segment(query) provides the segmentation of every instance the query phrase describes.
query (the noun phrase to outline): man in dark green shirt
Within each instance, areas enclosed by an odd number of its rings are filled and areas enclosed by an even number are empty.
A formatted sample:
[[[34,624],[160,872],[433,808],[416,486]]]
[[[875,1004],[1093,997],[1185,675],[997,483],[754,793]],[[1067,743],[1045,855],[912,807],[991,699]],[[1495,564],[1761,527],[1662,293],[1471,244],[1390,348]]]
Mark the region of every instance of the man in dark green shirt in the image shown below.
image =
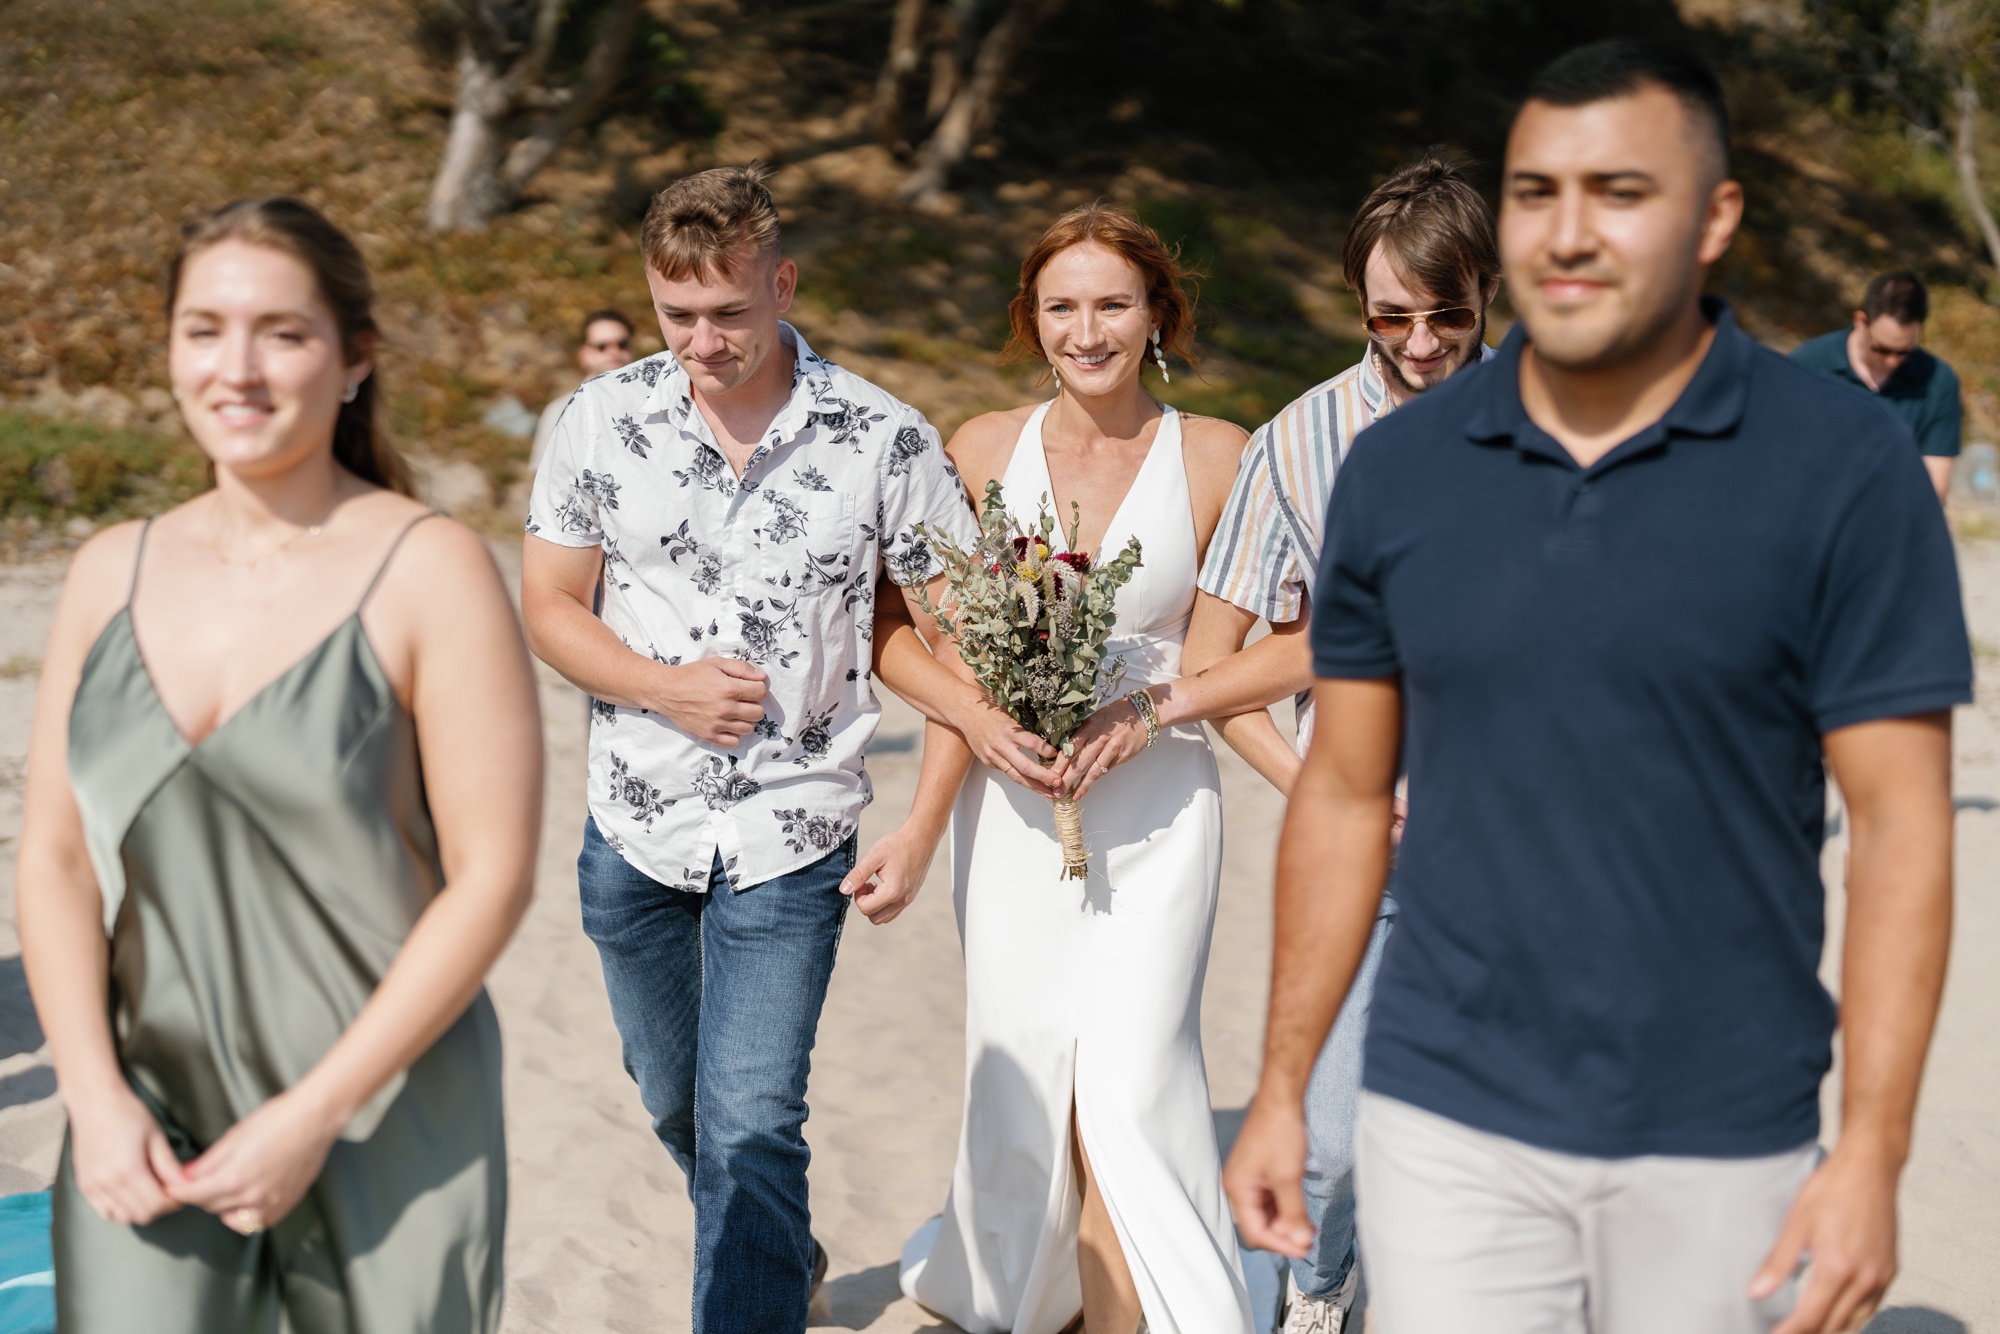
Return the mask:
[[[1927,290],[1915,272],[1898,271],[1877,275],[1867,287],[1862,308],[1854,312],[1852,326],[1808,340],[1792,353],[1794,360],[1821,375],[1874,392],[1911,430],[1942,503],[1948,487],[1954,459],[1960,452],[1962,410],[1958,377],[1949,365],[1919,346],[1928,310]]]

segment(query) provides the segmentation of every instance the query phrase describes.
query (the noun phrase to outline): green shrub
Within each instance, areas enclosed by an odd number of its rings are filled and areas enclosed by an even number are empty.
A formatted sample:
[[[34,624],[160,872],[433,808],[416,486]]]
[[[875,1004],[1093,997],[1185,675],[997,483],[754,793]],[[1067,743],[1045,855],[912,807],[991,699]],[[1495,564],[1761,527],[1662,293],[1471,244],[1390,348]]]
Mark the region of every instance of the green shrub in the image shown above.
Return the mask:
[[[151,431],[118,430],[86,423],[55,421],[16,412],[0,411],[0,517],[109,519],[162,509],[200,490],[206,483],[205,459],[190,442]]]

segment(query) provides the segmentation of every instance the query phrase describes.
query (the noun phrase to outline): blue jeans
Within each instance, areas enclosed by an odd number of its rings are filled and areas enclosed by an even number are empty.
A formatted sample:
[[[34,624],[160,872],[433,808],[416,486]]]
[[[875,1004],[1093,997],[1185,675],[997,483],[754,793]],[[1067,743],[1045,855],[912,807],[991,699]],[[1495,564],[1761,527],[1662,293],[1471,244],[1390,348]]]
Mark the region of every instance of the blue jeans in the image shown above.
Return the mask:
[[[624,1058],[659,1138],[686,1173],[696,1214],[692,1325],[696,1334],[802,1334],[807,1319],[814,1246],[809,1227],[805,1094],[810,1056],[849,900],[837,888],[857,855],[854,840],[810,866],[740,892],[732,890],[718,862],[708,893],[696,894],[663,886],[627,863],[587,820],[578,871],[583,927],[598,949]]]
[[[1378,917],[1356,976],[1310,1076],[1305,1102],[1309,1151],[1303,1181],[1307,1210],[1319,1229],[1308,1257],[1289,1261],[1293,1277],[1302,1294],[1322,1301],[1336,1295],[1356,1259],[1355,1194],[1354,1190],[1355,1132],[1363,1072],[1363,1042],[1377,974],[1395,919],[1392,911]]]

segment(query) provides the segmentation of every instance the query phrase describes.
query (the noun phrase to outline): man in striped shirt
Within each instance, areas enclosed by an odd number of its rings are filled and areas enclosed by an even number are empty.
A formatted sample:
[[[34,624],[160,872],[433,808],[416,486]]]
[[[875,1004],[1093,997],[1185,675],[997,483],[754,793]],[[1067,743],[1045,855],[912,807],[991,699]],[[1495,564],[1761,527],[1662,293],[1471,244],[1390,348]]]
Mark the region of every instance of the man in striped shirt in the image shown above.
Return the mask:
[[[1368,195],[1355,215],[1343,247],[1344,276],[1361,301],[1370,340],[1361,362],[1306,393],[1255,434],[1204,563],[1182,670],[1235,678],[1233,695],[1253,681],[1264,683],[1271,704],[1293,693],[1299,710],[1295,751],[1285,747],[1261,712],[1218,720],[1218,731],[1261,773],[1288,795],[1311,735],[1311,660],[1306,636],[1326,511],[1336,472],[1358,433],[1401,404],[1493,354],[1484,344],[1485,311],[1498,289],[1499,261],[1491,210],[1456,165],[1434,153],[1397,171]],[[1354,1248],[1353,1131],[1361,1081],[1362,1041],[1374,978],[1393,920],[1395,904],[1386,894],[1369,950],[1311,1077],[1307,1099],[1309,1150],[1303,1185],[1320,1229],[1310,1255],[1290,1263],[1283,1334],[1339,1334],[1357,1301],[1359,1277]],[[1271,623],[1273,634],[1245,650],[1244,641],[1259,617]]]

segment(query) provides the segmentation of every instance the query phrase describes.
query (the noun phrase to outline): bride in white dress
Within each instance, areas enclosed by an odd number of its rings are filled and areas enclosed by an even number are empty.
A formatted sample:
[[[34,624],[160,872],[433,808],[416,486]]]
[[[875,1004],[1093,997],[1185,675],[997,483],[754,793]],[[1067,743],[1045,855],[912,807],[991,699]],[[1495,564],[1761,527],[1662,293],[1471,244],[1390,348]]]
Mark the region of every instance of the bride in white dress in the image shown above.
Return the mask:
[[[903,1255],[902,1288],[915,1301],[973,1334],[1053,1334],[1081,1327],[1095,1333],[1250,1334],[1251,1309],[1220,1173],[1200,1037],[1200,1000],[1217,898],[1223,844],[1217,767],[1201,726],[1171,726],[1127,764],[1094,774],[1082,811],[1091,861],[1088,881],[1065,880],[1048,796],[974,765],[952,819],[954,890],[967,971],[967,1080],[959,1154],[944,1212],[912,1236]],[[1111,652],[1125,660],[1124,692],[1176,679],[1201,558],[1236,473],[1246,436],[1235,427],[1161,406],[1140,383],[1159,346],[1185,354],[1193,319],[1173,255],[1126,209],[1097,203],[1060,218],[1027,259],[1013,313],[1016,344],[1052,365],[1061,388],[1052,402],[974,419],[949,446],[973,496],[998,477],[1010,510],[1030,524],[1046,502],[1067,530],[1072,501],[1082,509],[1078,550],[1111,554],[1138,536],[1144,564],[1119,594]],[[1138,710],[1121,700],[1092,722],[1145,736]]]

